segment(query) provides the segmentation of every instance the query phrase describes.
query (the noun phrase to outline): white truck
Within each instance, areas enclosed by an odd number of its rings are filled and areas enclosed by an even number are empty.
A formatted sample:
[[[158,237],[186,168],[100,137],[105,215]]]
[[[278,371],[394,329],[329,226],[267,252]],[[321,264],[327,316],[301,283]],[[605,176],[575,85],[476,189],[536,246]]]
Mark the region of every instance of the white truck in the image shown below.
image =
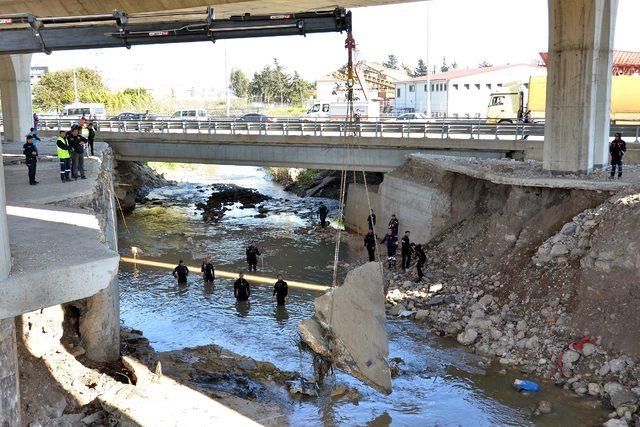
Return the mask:
[[[300,116],[301,119],[307,121],[336,121],[345,120],[348,112],[348,104],[345,102],[315,102],[308,111]],[[380,115],[380,104],[376,101],[353,101],[354,116],[363,121],[374,121],[379,119]]]

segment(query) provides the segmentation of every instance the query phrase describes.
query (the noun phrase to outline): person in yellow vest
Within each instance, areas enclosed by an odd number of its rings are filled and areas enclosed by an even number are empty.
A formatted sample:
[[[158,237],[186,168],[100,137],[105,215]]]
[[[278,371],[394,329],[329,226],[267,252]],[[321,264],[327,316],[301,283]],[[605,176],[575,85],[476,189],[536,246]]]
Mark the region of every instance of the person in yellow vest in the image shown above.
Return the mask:
[[[65,138],[66,132],[60,129],[56,142],[58,158],[60,162],[60,167],[61,181],[64,183],[69,182],[70,178],[71,167],[70,163],[71,153],[70,155],[71,148]]]

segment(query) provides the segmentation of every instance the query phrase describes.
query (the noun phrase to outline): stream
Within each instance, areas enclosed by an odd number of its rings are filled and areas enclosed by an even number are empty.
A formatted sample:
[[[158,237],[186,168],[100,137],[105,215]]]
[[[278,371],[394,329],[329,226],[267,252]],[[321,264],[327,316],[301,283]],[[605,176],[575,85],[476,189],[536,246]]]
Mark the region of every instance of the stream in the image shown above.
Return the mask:
[[[122,256],[130,256],[131,246],[142,248],[143,257],[175,264],[182,258],[187,265],[199,266],[204,255],[209,255],[217,269],[236,271],[246,268],[244,251],[249,242],[256,242],[263,255],[258,264],[258,274],[274,277],[279,273],[292,280],[330,285],[336,233],[315,231],[315,211],[321,199],[335,215],[337,201],[314,198],[298,198],[271,181],[262,169],[252,167],[200,165],[177,166],[165,171],[167,178],[182,182],[176,185],[155,190],[148,196],[156,203],[140,205],[119,224],[119,245]],[[517,371],[504,373],[482,367],[482,359],[468,352],[452,340],[436,337],[423,326],[410,320],[388,317],[390,356],[402,358],[401,374],[393,380],[393,394],[386,396],[339,372],[335,381],[358,388],[360,401],[321,399],[290,399],[286,402],[291,425],[447,426],[598,425],[606,414],[598,402],[579,397],[544,382],[542,392],[531,395],[517,393],[511,386],[514,378],[525,378]],[[310,357],[299,352],[296,346],[298,322],[313,313],[313,300],[318,292],[290,288],[286,310],[276,310],[271,287],[253,285],[250,306],[237,309],[233,296],[231,280],[217,279],[214,286],[204,287],[199,271],[191,272],[188,287],[178,287],[169,271],[123,265],[120,270],[121,316],[124,325],[142,330],[156,351],[167,351],[209,344],[215,344],[240,354],[275,364],[278,368],[311,374]],[[194,204],[207,200],[207,184],[230,183],[257,190],[274,198],[265,204],[271,211],[266,218],[255,218],[257,210],[233,208],[217,223],[205,223]],[[345,236],[340,247],[341,278],[351,262],[366,258],[359,236]],[[540,400],[553,402],[554,412],[534,418],[530,415]]]

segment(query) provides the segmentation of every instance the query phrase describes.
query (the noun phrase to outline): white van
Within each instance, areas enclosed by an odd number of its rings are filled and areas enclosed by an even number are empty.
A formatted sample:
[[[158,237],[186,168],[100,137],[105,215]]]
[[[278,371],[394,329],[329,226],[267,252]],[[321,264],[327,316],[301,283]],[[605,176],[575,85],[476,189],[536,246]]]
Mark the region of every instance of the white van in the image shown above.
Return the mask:
[[[208,120],[208,115],[205,109],[186,109],[184,110],[179,110],[174,113],[171,117],[172,120],[180,120],[199,121],[203,121]]]
[[[338,120],[345,120],[349,105],[345,102],[335,102],[329,103],[321,102],[317,102],[304,114],[299,117],[303,120],[317,121]],[[353,113],[361,120],[376,121],[380,116],[380,104],[376,101],[353,101]]]
[[[75,119],[80,119],[84,115],[87,120],[95,118],[95,119],[102,120],[106,119],[106,110],[104,104],[96,103],[73,103],[65,106],[62,111],[62,115],[64,118]]]

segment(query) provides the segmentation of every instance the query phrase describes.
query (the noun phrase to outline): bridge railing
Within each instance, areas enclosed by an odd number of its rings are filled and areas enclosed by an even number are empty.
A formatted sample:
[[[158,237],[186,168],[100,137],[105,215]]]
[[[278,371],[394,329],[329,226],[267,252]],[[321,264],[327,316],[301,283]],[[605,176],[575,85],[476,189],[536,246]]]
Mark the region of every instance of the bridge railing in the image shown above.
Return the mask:
[[[228,120],[185,121],[164,119],[153,121],[129,121],[101,120],[93,121],[98,132],[142,133],[229,134],[287,136],[344,136],[406,138],[509,140],[542,140],[544,136],[544,123],[493,124],[465,121],[437,122],[387,121],[364,121],[348,125],[343,121],[293,121],[251,122]],[[78,119],[46,118],[40,120],[40,128],[52,130],[69,129]],[[633,142],[639,142],[640,134],[640,125],[611,125],[611,136],[620,131],[631,142],[630,137],[634,138]]]

